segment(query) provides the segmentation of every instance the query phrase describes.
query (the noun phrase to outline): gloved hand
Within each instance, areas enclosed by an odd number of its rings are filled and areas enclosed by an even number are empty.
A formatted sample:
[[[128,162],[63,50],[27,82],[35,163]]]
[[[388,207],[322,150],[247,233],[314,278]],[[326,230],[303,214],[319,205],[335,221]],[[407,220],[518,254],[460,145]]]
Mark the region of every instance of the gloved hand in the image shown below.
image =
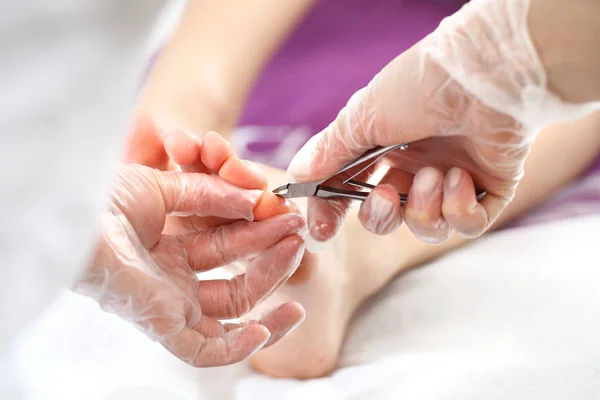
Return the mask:
[[[299,264],[305,243],[298,233],[304,226],[302,217],[295,214],[286,214],[255,222],[253,211],[262,193],[257,190],[245,190],[229,184],[217,176],[176,172],[163,172],[137,165],[121,167],[112,183],[110,209],[101,218],[101,236],[94,256],[75,290],[96,299],[104,310],[116,314],[130,322],[184,361],[195,366],[212,366],[230,364],[241,360],[265,346],[274,343],[303,320],[305,311],[297,303],[286,303],[266,314],[259,320],[240,323],[221,323],[218,319],[233,319],[243,315],[274,290],[285,282]],[[199,281],[195,273],[209,270],[236,260],[254,257],[248,264],[246,272],[229,280]],[[174,214],[184,216],[197,216],[195,232],[172,236],[163,232],[166,216]]]
[[[304,182],[325,179],[371,148],[410,142],[410,149],[392,153],[362,175],[363,179],[384,163],[390,167],[378,186],[361,206],[359,216],[365,228],[377,234],[389,233],[404,221],[416,236],[425,242],[436,243],[443,241],[454,231],[465,237],[475,237],[485,232],[511,200],[523,173],[524,160],[536,135],[542,127],[558,122],[579,118],[598,108],[598,103],[569,104],[549,91],[545,68],[538,56],[528,28],[529,0],[472,0],[454,15],[444,20],[437,30],[386,66],[369,84],[354,95],[332,124],[310,140],[294,159],[288,168],[293,180]],[[308,208],[309,232],[314,239],[323,242],[331,238],[338,229],[350,204],[348,201],[310,198]],[[478,204],[475,194],[475,187],[487,190],[487,196]],[[409,193],[407,205],[401,210],[398,192]],[[539,1],[535,4],[543,8],[545,2]]]

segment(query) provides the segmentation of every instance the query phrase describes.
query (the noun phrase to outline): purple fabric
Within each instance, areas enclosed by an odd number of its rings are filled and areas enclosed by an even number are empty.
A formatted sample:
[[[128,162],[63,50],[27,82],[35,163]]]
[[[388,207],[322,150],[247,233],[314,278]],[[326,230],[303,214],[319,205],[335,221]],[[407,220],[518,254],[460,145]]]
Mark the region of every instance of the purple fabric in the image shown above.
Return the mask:
[[[319,132],[331,122],[353,93],[367,84],[374,75],[398,55],[435,29],[442,18],[456,11],[464,1],[429,0],[321,0],[292,35],[264,71],[251,94],[241,119],[241,126],[268,126],[308,127],[312,134]],[[256,151],[261,147],[255,144]]]

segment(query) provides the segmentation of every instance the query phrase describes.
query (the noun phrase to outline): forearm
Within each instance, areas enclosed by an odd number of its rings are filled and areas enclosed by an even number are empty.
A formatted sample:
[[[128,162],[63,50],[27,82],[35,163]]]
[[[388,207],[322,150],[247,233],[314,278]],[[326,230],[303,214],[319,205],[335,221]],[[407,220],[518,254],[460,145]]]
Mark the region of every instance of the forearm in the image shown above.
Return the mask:
[[[563,100],[572,103],[579,103],[600,100],[600,54],[598,43],[600,36],[600,25],[597,20],[600,15],[600,2],[591,0],[531,0],[528,23],[531,36],[547,74],[549,89]]]
[[[190,0],[177,28],[157,59],[140,95],[138,107],[151,113],[160,125],[171,128],[179,127],[200,134],[210,130],[216,130],[228,136],[234,126],[248,94],[263,67],[294,27],[317,0],[281,1],[277,0],[261,0],[253,1],[231,0],[214,1],[204,0]]]

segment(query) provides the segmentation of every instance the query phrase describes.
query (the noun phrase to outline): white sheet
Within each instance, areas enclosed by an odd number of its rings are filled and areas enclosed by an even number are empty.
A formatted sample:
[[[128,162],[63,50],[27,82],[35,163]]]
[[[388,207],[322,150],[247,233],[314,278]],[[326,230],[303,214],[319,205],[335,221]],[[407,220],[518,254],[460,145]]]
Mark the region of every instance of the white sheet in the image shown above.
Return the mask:
[[[161,348],[117,319],[103,313],[85,299],[66,293],[23,337],[16,354],[31,388],[31,399],[147,400],[248,399],[429,399],[444,400],[495,399],[528,400],[600,399],[600,216],[595,216],[502,232],[481,240],[472,246],[398,278],[383,292],[363,307],[352,325],[339,370],[330,377],[311,381],[275,380],[252,373],[245,364],[212,370],[194,370],[175,360]]]

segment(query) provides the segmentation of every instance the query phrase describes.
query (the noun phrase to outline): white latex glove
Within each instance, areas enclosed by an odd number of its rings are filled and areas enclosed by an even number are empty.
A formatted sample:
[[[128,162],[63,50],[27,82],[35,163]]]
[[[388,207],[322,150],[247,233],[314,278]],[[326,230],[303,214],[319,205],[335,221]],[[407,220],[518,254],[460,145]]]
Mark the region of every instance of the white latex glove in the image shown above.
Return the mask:
[[[452,16],[444,20],[436,31],[386,66],[369,84],[354,95],[332,124],[309,141],[290,164],[289,173],[298,182],[318,180],[331,176],[347,163],[373,147],[410,142],[412,146],[406,151],[396,151],[382,160],[391,167],[378,186],[361,206],[360,218],[365,228],[377,234],[389,233],[404,221],[416,236],[425,242],[436,243],[443,241],[454,231],[465,237],[475,237],[484,233],[512,199],[523,172],[524,160],[537,133],[548,124],[579,118],[598,108],[600,103],[569,104],[548,90],[546,73],[528,31],[529,0],[473,0]],[[322,242],[328,240],[336,233],[349,206],[349,201],[310,198],[308,208],[309,229],[311,237]],[[486,189],[487,195],[479,204],[476,200],[475,188]],[[409,193],[408,202],[401,211],[398,192]],[[376,166],[365,172],[367,177]],[[537,5],[546,7],[541,0]]]
[[[266,314],[260,320],[236,324],[223,324],[218,320],[238,318],[248,312],[262,299],[285,282],[299,264],[304,246],[304,240],[297,234],[304,226],[303,217],[295,214],[286,214],[253,223],[253,212],[262,192],[238,188],[213,175],[158,171],[138,165],[122,166],[112,184],[110,210],[103,215],[99,244],[89,267],[77,287],[78,292],[96,299],[104,310],[116,314],[130,322],[184,361],[194,366],[214,366],[234,363],[281,338],[304,319],[304,310],[297,303],[286,303]],[[199,281],[196,274],[250,256],[256,257],[249,262],[245,273],[230,280]],[[163,233],[166,217],[172,215],[207,217],[204,222],[197,218],[197,232],[170,236]]]

